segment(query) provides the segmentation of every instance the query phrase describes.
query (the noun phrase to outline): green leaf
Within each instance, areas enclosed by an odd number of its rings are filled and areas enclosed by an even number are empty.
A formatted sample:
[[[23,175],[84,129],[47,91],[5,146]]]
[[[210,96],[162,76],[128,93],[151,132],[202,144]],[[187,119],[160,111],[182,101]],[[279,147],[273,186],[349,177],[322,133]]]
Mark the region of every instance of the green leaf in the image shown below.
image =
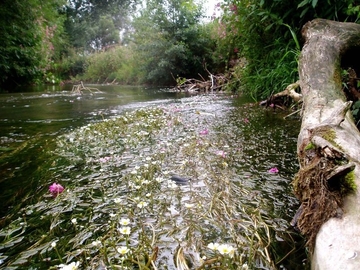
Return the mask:
[[[304,17],[304,16],[307,12],[309,9],[309,7],[308,7],[304,9],[300,15],[300,18]]]
[[[302,7],[309,3],[311,1],[307,0],[303,0],[297,7],[298,8]]]
[[[312,3],[312,7],[315,8],[318,2],[318,0],[313,0]]]

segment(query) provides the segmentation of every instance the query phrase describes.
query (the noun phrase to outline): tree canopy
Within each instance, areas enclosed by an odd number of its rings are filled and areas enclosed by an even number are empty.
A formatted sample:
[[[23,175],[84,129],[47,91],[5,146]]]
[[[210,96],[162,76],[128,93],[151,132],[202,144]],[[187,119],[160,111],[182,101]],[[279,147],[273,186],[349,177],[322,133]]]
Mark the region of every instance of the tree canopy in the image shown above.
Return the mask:
[[[136,45],[136,51],[146,59],[142,64],[147,76],[146,81],[153,82],[159,81],[163,84],[175,82],[174,78],[192,76],[195,74],[204,72],[206,64],[210,63],[211,50],[215,48],[210,38],[209,33],[206,28],[199,23],[201,16],[201,9],[195,5],[193,1],[177,0],[148,0],[146,7],[134,21],[134,25],[135,31],[132,36],[132,40]]]
[[[169,85],[184,77],[207,76],[208,71],[215,73],[229,73],[232,79],[228,89],[244,91],[257,99],[282,90],[285,86],[297,80],[297,60],[302,44],[300,30],[303,24],[314,18],[323,18],[332,20],[358,22],[360,9],[354,0],[335,1],[323,0],[298,0],[294,2],[285,1],[225,0],[216,4],[214,8],[223,10],[220,17],[205,22],[203,18],[205,13],[198,1],[172,0],[110,0],[106,1],[86,0],[51,0],[47,1],[33,0],[4,0],[0,8],[1,35],[0,40],[0,88],[6,88],[27,83],[58,82],[69,79],[95,82],[111,80],[122,83],[140,83]]]

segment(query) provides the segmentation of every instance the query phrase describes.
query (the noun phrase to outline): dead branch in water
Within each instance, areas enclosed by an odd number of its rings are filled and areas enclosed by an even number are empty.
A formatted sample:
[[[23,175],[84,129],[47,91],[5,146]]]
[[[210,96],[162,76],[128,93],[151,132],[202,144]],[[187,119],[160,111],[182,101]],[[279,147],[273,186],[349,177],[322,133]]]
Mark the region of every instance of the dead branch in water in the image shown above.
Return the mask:
[[[177,85],[171,89],[172,91],[177,92],[206,92],[204,93],[215,91],[222,91],[228,82],[228,78],[224,75],[220,74],[218,75],[214,75],[207,71],[209,74],[209,80],[205,80],[203,76],[199,75],[201,77],[202,81],[194,78],[188,79],[179,77],[175,79],[174,77],[173,77],[177,83]]]
[[[84,90],[87,91],[89,91],[92,95],[95,91],[95,93],[101,93],[101,91],[99,89],[95,88],[85,87],[83,83],[84,82],[80,82],[80,84],[74,85],[73,85],[71,93],[72,92],[73,94],[82,95]]]

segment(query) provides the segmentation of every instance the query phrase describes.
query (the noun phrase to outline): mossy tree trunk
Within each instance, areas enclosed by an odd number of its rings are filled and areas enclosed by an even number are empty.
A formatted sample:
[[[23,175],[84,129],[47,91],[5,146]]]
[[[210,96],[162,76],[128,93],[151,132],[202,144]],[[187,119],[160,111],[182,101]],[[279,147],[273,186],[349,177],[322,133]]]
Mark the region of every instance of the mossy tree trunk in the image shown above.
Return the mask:
[[[349,110],[351,105],[342,90],[342,70],[350,67],[356,70],[360,67],[360,25],[353,23],[343,23],[320,19],[316,19],[306,24],[301,32],[306,42],[303,47],[300,58],[299,67],[300,85],[303,97],[302,123],[298,141],[298,153],[300,169],[294,180],[295,193],[301,202],[301,206],[297,219],[297,225],[301,232],[307,237],[312,256],[312,269],[360,269],[360,135]]]

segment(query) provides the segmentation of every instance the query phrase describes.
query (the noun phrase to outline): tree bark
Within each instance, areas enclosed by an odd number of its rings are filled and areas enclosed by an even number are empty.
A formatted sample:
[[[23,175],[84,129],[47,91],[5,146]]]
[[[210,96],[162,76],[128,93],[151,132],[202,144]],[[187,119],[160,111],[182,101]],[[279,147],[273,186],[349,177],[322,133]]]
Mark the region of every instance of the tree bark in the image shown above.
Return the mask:
[[[300,165],[300,169],[294,180],[294,190],[301,203],[300,211],[297,215],[296,223],[301,232],[307,237],[312,256],[312,269],[360,269],[360,135],[349,110],[352,103],[347,101],[342,89],[341,71],[350,61],[352,65],[360,60],[352,61],[347,53],[359,51],[351,57],[360,56],[360,25],[353,23],[343,23],[320,19],[316,19],[306,24],[303,28],[302,32],[305,42],[300,56],[299,67],[300,86],[303,97],[302,124],[298,139],[297,151]]]

